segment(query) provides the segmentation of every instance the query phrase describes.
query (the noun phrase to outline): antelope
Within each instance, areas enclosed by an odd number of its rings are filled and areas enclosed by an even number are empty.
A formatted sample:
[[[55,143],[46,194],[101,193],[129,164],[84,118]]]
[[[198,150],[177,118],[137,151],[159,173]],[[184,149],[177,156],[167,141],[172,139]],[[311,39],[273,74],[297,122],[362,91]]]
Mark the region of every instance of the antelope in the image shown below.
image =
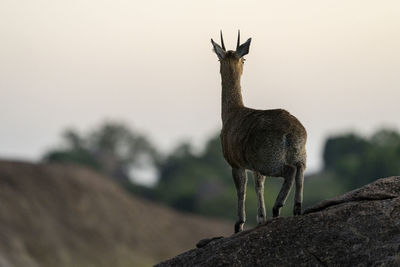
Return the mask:
[[[304,173],[306,166],[306,151],[305,147],[307,136],[306,130],[296,117],[283,109],[258,110],[244,106],[242,98],[240,81],[243,70],[244,58],[249,52],[251,37],[244,43],[240,45],[240,30],[238,35],[236,51],[226,51],[221,30],[220,34],[221,46],[211,39],[213,50],[219,59],[222,84],[222,104],[221,108],[222,128],[220,136],[224,158],[232,168],[232,174],[237,193],[237,218],[234,229],[236,233],[242,231],[246,219],[245,210],[245,204],[247,177],[246,170],[252,171],[253,175],[258,202],[257,222],[262,225],[266,220],[266,216],[264,200],[264,184],[266,176],[275,177],[282,177],[284,181],[273,207],[273,217],[280,216],[280,208],[284,205],[294,181],[296,182],[295,200],[293,210],[293,215],[300,215],[302,208]]]

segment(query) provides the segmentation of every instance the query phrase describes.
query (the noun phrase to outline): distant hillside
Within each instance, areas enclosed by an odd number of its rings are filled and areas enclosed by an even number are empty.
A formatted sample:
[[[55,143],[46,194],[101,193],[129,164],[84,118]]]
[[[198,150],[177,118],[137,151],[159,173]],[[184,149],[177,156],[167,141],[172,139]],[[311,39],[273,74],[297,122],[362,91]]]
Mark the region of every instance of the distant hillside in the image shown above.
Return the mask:
[[[107,178],[87,169],[73,165],[40,164],[0,161],[0,267],[38,266],[137,266],[150,265],[194,247],[197,241],[206,237],[232,234],[232,224],[200,217],[185,215],[138,198],[134,198],[126,193]]]

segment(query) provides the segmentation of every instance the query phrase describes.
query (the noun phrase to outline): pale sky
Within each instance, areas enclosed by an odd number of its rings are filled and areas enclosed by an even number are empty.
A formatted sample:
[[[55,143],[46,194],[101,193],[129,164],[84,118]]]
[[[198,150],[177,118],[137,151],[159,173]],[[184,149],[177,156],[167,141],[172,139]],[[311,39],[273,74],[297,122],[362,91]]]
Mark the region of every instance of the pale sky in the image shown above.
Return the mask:
[[[302,121],[308,132],[308,171],[317,170],[321,163],[322,146],[327,136],[351,130],[367,135],[382,126],[390,126],[400,129],[399,101],[400,97],[400,1],[334,0],[294,1],[194,1],[172,0],[167,1],[77,0],[37,0],[33,1],[1,0],[0,8],[0,157],[38,160],[45,150],[59,143],[62,131],[68,126],[87,132],[108,118],[125,122],[131,127],[147,134],[164,151],[170,151],[181,139],[193,141],[198,147],[221,127],[220,110],[220,84],[219,65],[209,39],[219,40],[219,29],[223,30],[227,48],[234,49],[237,29],[241,30],[243,41],[252,36],[252,42],[242,78],[243,97],[246,106],[262,109],[285,108]]]

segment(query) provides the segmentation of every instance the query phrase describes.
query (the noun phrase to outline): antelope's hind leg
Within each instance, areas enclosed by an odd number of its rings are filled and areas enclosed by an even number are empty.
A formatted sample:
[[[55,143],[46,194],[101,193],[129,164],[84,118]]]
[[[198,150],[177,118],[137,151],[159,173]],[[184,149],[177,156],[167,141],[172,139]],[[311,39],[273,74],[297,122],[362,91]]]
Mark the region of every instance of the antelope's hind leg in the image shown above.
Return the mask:
[[[304,172],[305,168],[303,164],[301,164],[297,166],[297,170],[295,179],[296,181],[295,201],[294,203],[293,214],[296,215],[301,215],[302,210],[303,194],[304,174]]]
[[[276,217],[280,215],[280,210],[281,208],[284,204],[287,198],[294,181],[296,174],[297,170],[296,166],[290,165],[285,165],[283,171],[282,175],[284,179],[284,181],[273,208],[273,217]]]
[[[236,188],[237,192],[238,204],[238,211],[237,209],[238,216],[237,220],[235,224],[235,233],[237,233],[243,230],[243,227],[246,219],[245,206],[246,189],[247,181],[247,176],[245,170],[246,169],[234,168],[232,170],[232,174]]]
[[[265,223],[266,219],[266,215],[264,197],[264,185],[265,179],[266,177],[255,171],[253,171],[254,182],[255,186],[255,190],[257,195],[258,203],[257,221],[259,225],[260,224]]]

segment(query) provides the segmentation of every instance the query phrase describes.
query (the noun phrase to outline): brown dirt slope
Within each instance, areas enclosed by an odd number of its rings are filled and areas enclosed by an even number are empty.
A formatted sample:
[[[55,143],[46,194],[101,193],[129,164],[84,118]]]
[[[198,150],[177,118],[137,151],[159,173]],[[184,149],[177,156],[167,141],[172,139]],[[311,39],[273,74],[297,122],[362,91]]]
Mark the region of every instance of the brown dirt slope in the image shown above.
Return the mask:
[[[198,240],[208,236],[227,234],[232,231],[231,224],[227,223],[179,213],[141,199],[131,197],[108,179],[90,170],[72,165],[40,164],[0,161],[0,267],[39,266],[144,266],[158,262],[193,247]]]
[[[237,234],[230,237],[211,241],[203,247],[186,252],[170,260],[163,262],[157,266],[400,266],[400,176],[380,179],[363,187],[332,199],[323,201],[315,206],[307,209],[302,216],[270,219],[266,224],[254,229]]]

